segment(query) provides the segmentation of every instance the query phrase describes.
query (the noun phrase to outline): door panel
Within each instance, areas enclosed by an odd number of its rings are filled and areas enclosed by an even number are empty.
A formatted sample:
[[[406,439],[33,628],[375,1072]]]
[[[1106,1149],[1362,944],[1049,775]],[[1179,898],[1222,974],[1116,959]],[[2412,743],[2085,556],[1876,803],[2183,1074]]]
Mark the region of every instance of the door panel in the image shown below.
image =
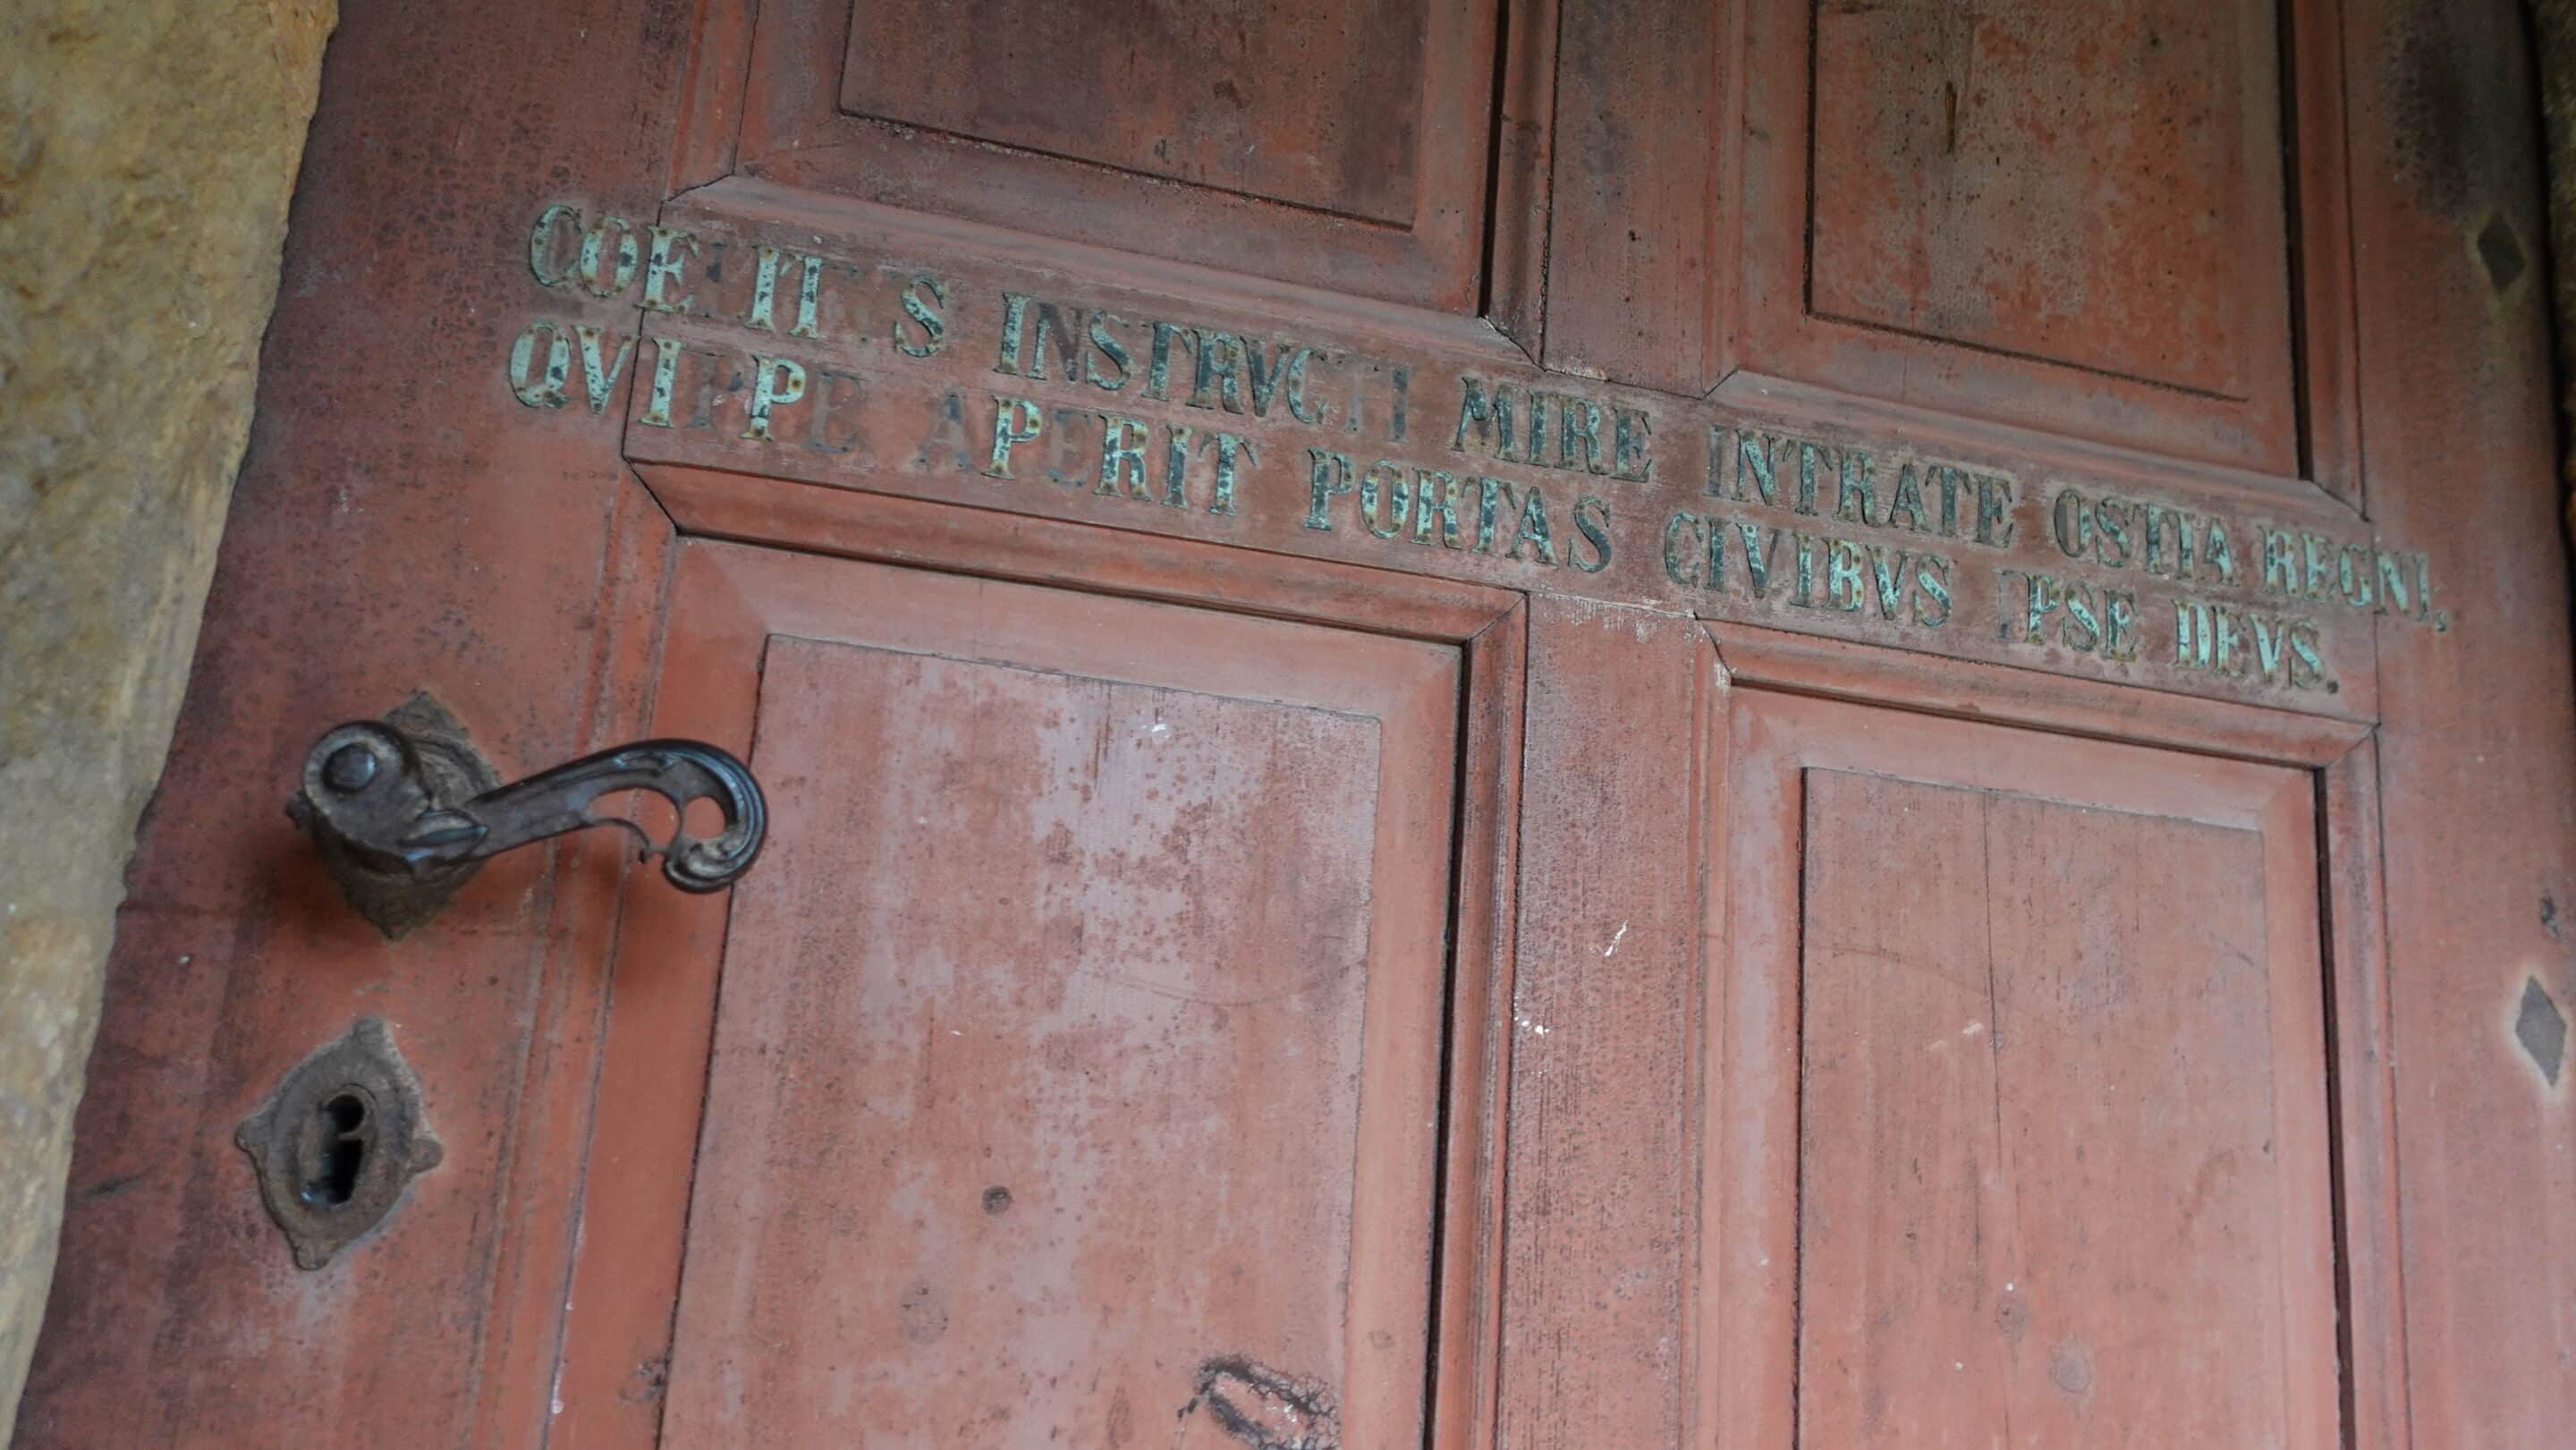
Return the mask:
[[[2305,772],[1920,717],[1866,706],[1747,692],[1734,701],[1726,798],[1721,1043],[1712,1070],[1720,1229],[1709,1240],[1714,1292],[1749,1312],[1717,1333],[1721,1445],[2254,1444],[2339,1445],[2321,949],[2312,781]]]
[[[718,0],[705,15],[693,134],[682,139],[704,182],[735,171],[804,188],[1449,311],[1471,310],[1477,300],[1493,137],[1490,112],[1501,66],[1498,7],[1465,0],[1347,0],[1290,7],[1144,7],[988,0],[964,7],[823,0]]]
[[[1812,311],[1822,317],[2242,401],[2254,374],[2277,388],[2288,349],[2278,113],[2270,77],[2278,72],[2272,18],[2253,6],[2230,13],[2170,0],[2111,6],[2007,5],[1982,13],[1921,6],[1869,11],[1819,6],[1815,41],[1816,89]],[[2010,57],[2009,83],[1978,85],[1977,66]]]
[[[776,821],[758,884],[745,881],[715,950],[635,918],[612,1012],[596,1156],[655,1158],[659,1174],[592,1202],[570,1326],[565,1427],[580,1443],[957,1445],[1121,1442],[1179,1417],[1184,1445],[1226,1444],[1230,1425],[1335,1427],[1353,1443],[1418,1443],[1425,1433],[1442,1142],[1447,933],[1462,675],[1454,647],[958,577],[691,545],[680,559],[663,688],[665,725],[749,730]],[[692,1011],[628,998],[628,980],[686,975]]]
[[[2322,5],[2214,7],[2171,0],[2057,4],[1855,6],[1755,0],[1748,74],[1747,366],[1896,403],[1923,406],[2345,486],[2340,273],[2340,112],[2308,101],[2341,89]],[[2301,387],[2316,415],[2301,438]],[[2304,238],[2307,275],[2294,264],[2294,241]]]
[[[1120,6],[1072,7],[1017,0],[979,0],[963,5],[853,4],[839,101],[842,114],[916,126],[1122,172],[1396,226],[1412,223],[1422,132],[1414,109],[1426,74],[1429,4],[1360,0],[1285,8],[1169,12]],[[1069,96],[1116,96],[1132,104],[1106,108],[1061,104]],[[922,87],[924,73],[954,78],[956,84]]]

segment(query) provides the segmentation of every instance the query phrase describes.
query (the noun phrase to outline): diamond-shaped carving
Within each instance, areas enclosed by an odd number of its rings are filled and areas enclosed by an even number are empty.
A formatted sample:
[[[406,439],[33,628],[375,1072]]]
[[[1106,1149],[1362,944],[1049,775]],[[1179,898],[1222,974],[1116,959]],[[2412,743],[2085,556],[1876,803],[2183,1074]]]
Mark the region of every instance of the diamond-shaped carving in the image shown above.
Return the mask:
[[[2536,977],[2527,977],[2525,990],[2519,1007],[2515,1030],[2517,1040],[2551,1086],[2557,1086],[2564,1063],[2567,1026],[2562,1010]]]
[[[2509,290],[2528,270],[2529,262],[2524,248],[2512,225],[2499,213],[2492,213],[2476,239],[2477,251],[2489,274],[2494,291],[2501,294]]]

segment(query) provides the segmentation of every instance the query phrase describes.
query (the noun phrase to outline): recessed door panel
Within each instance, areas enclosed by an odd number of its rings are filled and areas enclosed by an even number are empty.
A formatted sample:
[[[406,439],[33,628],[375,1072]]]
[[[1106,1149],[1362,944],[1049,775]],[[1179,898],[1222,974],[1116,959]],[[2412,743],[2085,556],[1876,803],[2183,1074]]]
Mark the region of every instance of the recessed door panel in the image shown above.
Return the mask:
[[[923,1447],[1137,1443],[1227,1446],[1243,1425],[1364,1444],[1419,1444],[1428,1426],[1440,1181],[1450,864],[1462,678],[1454,647],[1053,590],[717,547],[684,551],[663,686],[666,715],[749,733],[775,821],[768,852],[721,924],[632,917],[611,1020],[597,1157],[622,1176],[593,1184],[570,1328],[571,1386],[616,1385],[608,1402],[585,1395],[579,1428],[625,1424],[623,1442],[714,1449],[748,1443]],[[660,1416],[624,1408],[642,1384]],[[684,1158],[673,1112],[696,1128]]]
[[[2277,385],[2286,351],[2286,267],[2272,19],[2259,6],[2217,7],[2185,0],[2073,5],[2043,2],[1976,6],[1817,7],[1811,306],[1816,315],[2242,402],[2252,375]],[[2249,370],[2249,351],[2270,360]]]
[[[783,799],[773,870],[736,905],[698,1165],[665,1444],[715,1446],[833,1431],[932,1444],[967,1419],[1005,1441],[1035,1425],[1120,1425],[1169,1411],[1198,1363],[1248,1349],[1334,1388],[1344,1351],[1342,1286],[1307,1266],[1351,1262],[1378,746],[1374,719],[1006,665],[777,639],[763,670],[761,766]],[[1415,1193],[1411,1234],[1427,1230],[1427,1204]]]
[[[2323,996],[2311,781],[2300,772],[1773,695],[1737,702],[1728,774],[1723,1037],[1717,1055],[1719,1233],[1709,1241],[1710,1286],[1743,1317],[1717,1331],[1726,1445],[1896,1446],[2109,1444],[2326,1446],[2338,1443]]]
[[[2283,1444],[2281,1303],[2244,1285],[2278,1283],[2282,1265],[2264,950],[2262,839],[2248,830],[1834,771],[1812,771],[1806,783],[1799,1365],[1803,1438],[1836,1446],[1923,1444],[1930,1425],[2003,1430],[2046,1444],[2090,1444],[2105,1424],[2144,1444]]]
[[[1085,5],[986,0],[963,6],[823,0],[720,0],[707,11],[697,105],[682,146],[692,182],[738,172],[807,190],[1442,311],[1470,312],[1478,301],[1498,79],[1532,59],[1500,54],[1498,8],[1459,0],[1342,0],[1291,7]]]
[[[1747,186],[1744,197],[1745,366],[1862,397],[2315,482],[2349,497],[2339,64],[2323,6],[2203,5],[2171,0],[1862,6],[1758,0],[1747,58]]]
[[[1074,6],[1001,0],[951,4],[855,4],[839,100],[844,114],[912,125],[1186,185],[1225,191],[1392,225],[1411,225],[1421,129],[1417,112],[1426,59],[1426,6],[1417,0],[1350,0],[1293,7]],[[924,73],[954,78],[954,85],[922,86]],[[1079,103],[1085,97],[1126,101],[1118,107]]]

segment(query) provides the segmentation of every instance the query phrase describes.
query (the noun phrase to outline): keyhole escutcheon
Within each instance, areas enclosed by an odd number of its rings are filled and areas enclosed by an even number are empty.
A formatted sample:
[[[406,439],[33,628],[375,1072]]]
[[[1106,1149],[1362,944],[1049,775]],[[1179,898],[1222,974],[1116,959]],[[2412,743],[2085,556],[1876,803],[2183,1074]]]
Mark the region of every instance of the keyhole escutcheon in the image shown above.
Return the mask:
[[[265,1106],[238,1127],[234,1138],[254,1164],[262,1202],[287,1237],[300,1268],[323,1268],[340,1249],[368,1234],[398,1206],[411,1179],[437,1165],[444,1151],[424,1121],[420,1087],[380,1018],[358,1021],[344,1037],[321,1048],[287,1074]]]

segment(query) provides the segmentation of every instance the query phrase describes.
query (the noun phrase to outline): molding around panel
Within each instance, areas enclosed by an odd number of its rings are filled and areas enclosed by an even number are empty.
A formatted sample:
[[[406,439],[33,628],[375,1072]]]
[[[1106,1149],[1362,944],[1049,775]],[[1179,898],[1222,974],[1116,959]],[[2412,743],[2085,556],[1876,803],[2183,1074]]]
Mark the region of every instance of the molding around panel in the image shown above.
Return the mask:
[[[2078,680],[2007,666],[1936,659],[1877,646],[1746,625],[1707,623],[1730,685],[1909,709],[1924,713],[2313,769],[2334,764],[2370,737],[2373,726],[2361,721],[2193,697],[2100,681]]]
[[[682,534],[818,554],[1173,602],[1428,640],[1468,642],[1522,608],[1522,596],[1513,591],[1322,560],[1283,558],[1182,539],[1160,538],[1084,524],[998,515],[991,511],[688,466],[637,463],[636,473]]]

